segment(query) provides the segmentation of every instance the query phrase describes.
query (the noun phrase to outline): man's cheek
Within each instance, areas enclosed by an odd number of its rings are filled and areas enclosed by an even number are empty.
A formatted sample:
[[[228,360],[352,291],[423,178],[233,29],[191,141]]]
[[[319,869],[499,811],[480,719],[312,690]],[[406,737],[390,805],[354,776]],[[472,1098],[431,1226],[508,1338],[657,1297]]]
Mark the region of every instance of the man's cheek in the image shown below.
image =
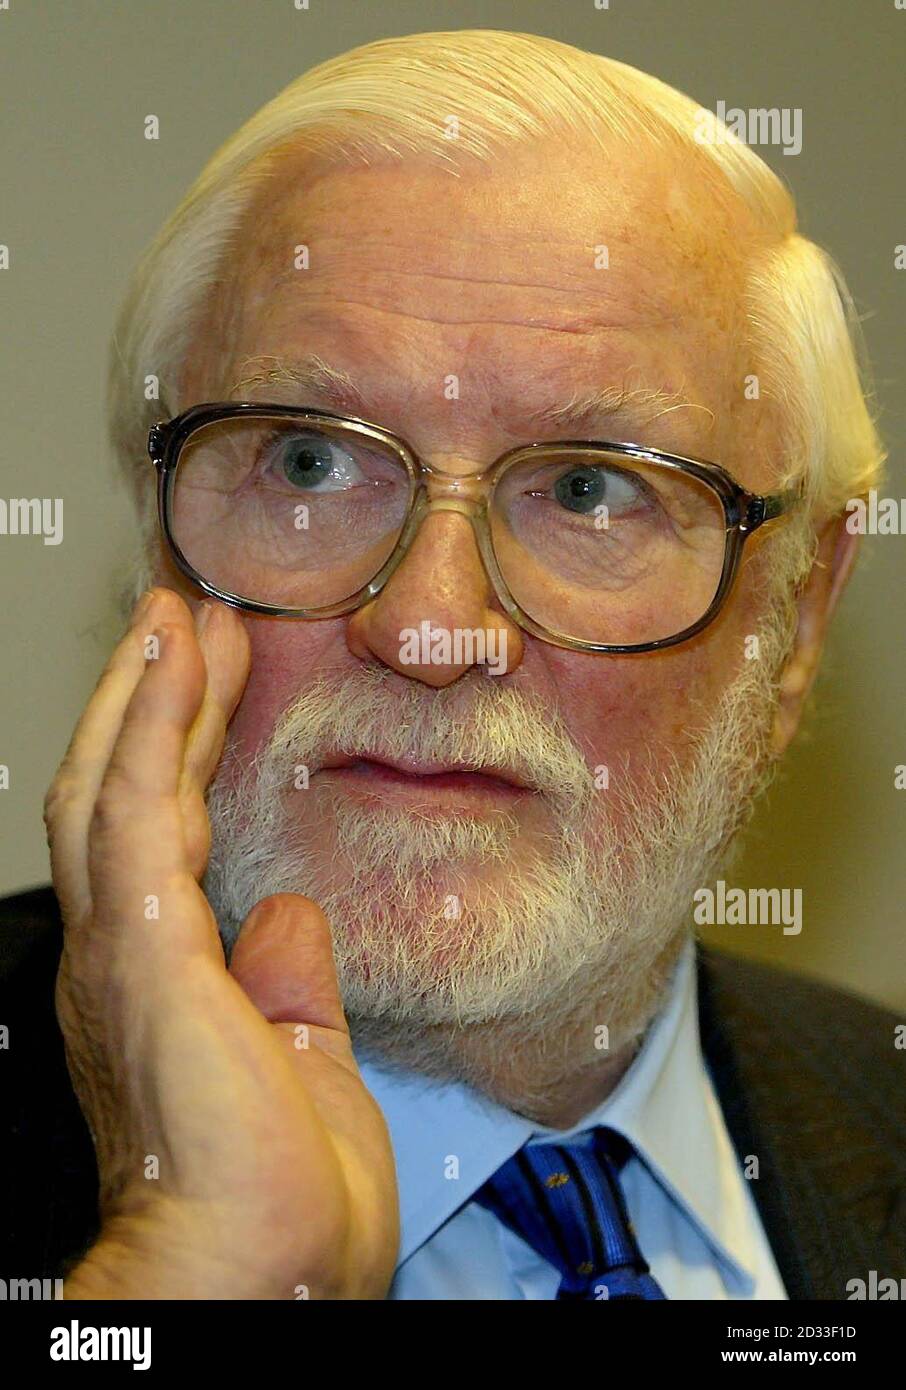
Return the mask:
[[[243,759],[252,756],[269,738],[281,714],[301,691],[328,668],[336,670],[338,675],[347,674],[352,661],[346,650],[340,621],[310,622],[245,617],[245,622],[251,645],[251,667],[249,680],[230,727],[230,742]]]
[[[595,664],[574,671],[566,662],[558,678],[558,705],[572,737],[576,740],[589,767],[603,780],[607,779],[601,767],[614,770],[634,763],[639,753],[647,757],[668,738],[678,723],[685,723],[690,689],[698,684],[698,672],[676,653],[670,661],[649,657],[591,657]]]

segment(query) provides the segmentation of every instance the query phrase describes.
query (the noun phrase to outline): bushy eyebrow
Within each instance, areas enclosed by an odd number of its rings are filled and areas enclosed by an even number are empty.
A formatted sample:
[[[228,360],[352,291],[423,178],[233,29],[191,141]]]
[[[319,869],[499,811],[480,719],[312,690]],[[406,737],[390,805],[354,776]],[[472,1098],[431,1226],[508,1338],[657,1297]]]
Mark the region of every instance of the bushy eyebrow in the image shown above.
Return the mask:
[[[311,354],[297,362],[289,362],[274,356],[247,357],[242,364],[243,375],[230,389],[229,398],[236,398],[258,387],[271,387],[275,389],[290,387],[299,395],[296,404],[303,406],[309,404],[307,396],[317,396],[319,405],[323,400],[326,408],[331,407],[342,413],[361,414],[367,407],[367,403],[349,374],[334,367],[315,354]]]
[[[666,414],[686,409],[704,412],[713,421],[713,412],[707,407],[690,400],[680,391],[665,391],[657,388],[612,386],[592,392],[574,395],[569,401],[530,412],[529,417],[533,424],[539,427],[567,428],[580,430],[596,422],[616,418],[637,421],[641,424],[648,424]]]
[[[590,426],[613,419],[645,425],[669,413],[685,409],[702,411],[713,420],[713,411],[689,399],[680,390],[668,391],[643,386],[631,387],[613,385],[591,392],[574,394],[570,400],[528,411],[525,418],[535,429],[572,429],[580,432]],[[275,356],[246,357],[242,365],[243,374],[230,390],[229,398],[239,398],[257,388],[291,388],[300,408],[313,398],[326,409],[371,418],[368,403],[349,373],[332,366],[316,354],[310,354],[299,360],[290,362]]]

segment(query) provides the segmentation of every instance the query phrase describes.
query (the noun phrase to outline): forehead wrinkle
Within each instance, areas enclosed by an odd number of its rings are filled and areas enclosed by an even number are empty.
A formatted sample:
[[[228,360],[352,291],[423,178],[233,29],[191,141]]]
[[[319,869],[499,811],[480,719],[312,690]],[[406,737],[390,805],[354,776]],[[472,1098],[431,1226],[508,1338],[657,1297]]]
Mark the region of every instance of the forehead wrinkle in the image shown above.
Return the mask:
[[[267,267],[264,283],[243,284],[240,275],[234,288],[258,307],[269,305],[274,309],[301,301],[302,310],[318,310],[323,304],[448,326],[495,325],[576,333],[661,329],[682,322],[692,303],[700,303],[703,290],[687,288],[678,302],[675,292],[665,293],[658,278],[629,250],[630,295],[608,277],[588,270],[594,245],[585,241],[561,243],[565,259],[557,266],[550,240],[542,244],[545,251],[536,268],[520,247],[514,254],[512,266],[500,258],[511,248],[509,235],[498,243],[490,234],[480,243],[482,251],[492,250],[497,258],[483,272],[442,255],[443,238],[425,238],[431,248],[430,259],[420,257],[420,246],[398,245],[374,233],[370,238],[355,234],[346,240],[338,236],[318,239],[318,257],[305,277],[292,267]],[[459,295],[444,295],[429,315],[421,312],[426,291],[437,285],[446,291],[451,283],[460,286]],[[526,292],[535,296],[536,303],[523,312],[521,305]],[[519,298],[519,312],[508,314],[511,296]],[[561,282],[551,282],[551,271],[561,269]],[[370,246],[378,255],[372,262],[366,253]],[[350,296],[350,284],[356,284],[358,291]]]
[[[361,285],[351,294],[348,280],[342,280],[342,289],[332,288],[329,277],[314,277],[308,282],[292,281],[284,297],[288,301],[291,295],[301,298],[303,310],[312,313],[340,310],[450,328],[498,327],[581,336],[599,334],[661,330],[682,323],[689,309],[684,303],[666,303],[653,292],[633,283],[633,300],[620,299],[611,292],[604,294],[599,284],[558,287],[515,281],[499,275],[482,281],[469,277],[400,272],[383,268],[379,272],[363,276]],[[424,287],[417,281],[457,283],[460,293],[448,295],[425,312]],[[523,302],[511,303],[512,297],[527,289],[536,291],[536,303],[526,306]],[[473,300],[469,292],[478,291]]]

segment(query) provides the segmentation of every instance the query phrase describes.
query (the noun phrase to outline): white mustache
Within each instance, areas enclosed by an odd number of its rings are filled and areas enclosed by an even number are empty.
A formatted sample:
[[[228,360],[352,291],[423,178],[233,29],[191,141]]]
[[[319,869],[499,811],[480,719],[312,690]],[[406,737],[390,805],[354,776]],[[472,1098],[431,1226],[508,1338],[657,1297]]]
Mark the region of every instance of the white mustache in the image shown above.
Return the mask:
[[[365,758],[408,759],[494,771],[504,768],[557,807],[573,808],[595,793],[593,775],[560,717],[538,698],[493,682],[478,672],[446,690],[428,691],[411,684],[401,688],[384,668],[364,667],[337,681],[322,674],[287,706],[252,767],[271,785],[304,764],[312,774],[336,753]]]

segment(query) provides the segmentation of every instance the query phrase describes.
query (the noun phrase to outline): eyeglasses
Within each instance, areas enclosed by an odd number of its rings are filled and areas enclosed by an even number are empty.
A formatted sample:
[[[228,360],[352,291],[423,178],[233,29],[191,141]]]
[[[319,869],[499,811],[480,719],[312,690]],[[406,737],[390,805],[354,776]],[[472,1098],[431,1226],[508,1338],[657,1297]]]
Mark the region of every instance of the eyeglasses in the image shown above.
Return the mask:
[[[746,538],[790,509],[801,496],[795,489],[764,497],[747,491],[718,465],[626,443],[581,441],[545,442],[511,448],[480,474],[462,478],[425,465],[403,439],[362,419],[285,405],[233,402],[197,405],[149,430],[148,452],[158,471],[158,506],[162,532],[179,570],[205,593],[246,612],[313,620],[346,614],[377,596],[399,566],[428,511],[450,511],[468,518],[495,594],[506,613],[527,632],[562,648],[615,653],[652,651],[686,641],[715,619],[732,587]]]

